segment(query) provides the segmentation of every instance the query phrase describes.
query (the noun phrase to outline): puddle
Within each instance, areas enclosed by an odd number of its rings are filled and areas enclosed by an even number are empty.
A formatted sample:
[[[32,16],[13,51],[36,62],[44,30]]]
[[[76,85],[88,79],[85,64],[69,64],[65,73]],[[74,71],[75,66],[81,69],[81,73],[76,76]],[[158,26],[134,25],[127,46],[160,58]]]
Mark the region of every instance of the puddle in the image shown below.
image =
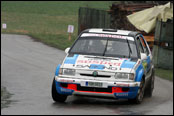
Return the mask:
[[[1,86],[1,109],[4,108],[9,107],[9,104],[13,101],[11,100],[10,99],[13,94],[9,93],[6,88]]]

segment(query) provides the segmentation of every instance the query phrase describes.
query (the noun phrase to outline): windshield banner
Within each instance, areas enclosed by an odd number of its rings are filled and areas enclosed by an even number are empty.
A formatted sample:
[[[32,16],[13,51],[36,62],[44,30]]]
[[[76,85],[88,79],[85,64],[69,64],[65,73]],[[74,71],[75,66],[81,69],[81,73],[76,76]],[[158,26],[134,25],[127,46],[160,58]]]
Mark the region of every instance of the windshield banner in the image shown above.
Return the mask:
[[[100,34],[88,33],[84,33],[80,36],[83,37],[99,37],[112,38],[124,39],[128,38],[126,39],[130,40],[134,41],[135,40],[131,37],[124,36],[118,35],[104,34]]]

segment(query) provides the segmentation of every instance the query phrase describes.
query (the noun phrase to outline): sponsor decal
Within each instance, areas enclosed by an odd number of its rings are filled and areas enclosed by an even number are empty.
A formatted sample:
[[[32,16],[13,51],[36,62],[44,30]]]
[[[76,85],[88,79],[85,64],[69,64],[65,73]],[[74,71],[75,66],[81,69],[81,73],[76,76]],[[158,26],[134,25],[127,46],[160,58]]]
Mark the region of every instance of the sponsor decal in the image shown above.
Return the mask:
[[[97,37],[101,37],[114,38],[126,39],[126,36],[115,35],[105,34],[95,34],[91,33],[87,34],[85,33],[84,35],[83,33],[81,37],[86,37],[90,36]]]
[[[128,96],[128,93],[116,93],[116,96]]]
[[[60,88],[60,91],[63,92],[72,92],[72,90],[68,89]]]
[[[59,81],[62,82],[67,82],[71,83],[75,81],[71,80],[60,79]]]
[[[121,64],[121,62],[117,62],[105,61],[99,60],[101,61],[97,60],[77,60],[77,64],[98,64],[107,65],[120,66]]]
[[[92,64],[90,65],[90,69],[101,69],[101,70],[105,68],[105,66],[104,65]]]
[[[115,70],[119,69],[116,67],[109,66],[105,66],[102,68],[95,68],[96,69],[104,69]],[[89,68],[92,66],[90,65],[76,65],[76,68],[87,68],[85,67]],[[91,68],[91,69],[95,69],[93,68]]]
[[[148,68],[147,67],[147,63],[148,62],[144,61],[142,63],[144,69]]]
[[[123,39],[127,39],[133,41],[134,41],[133,37],[130,37],[118,35],[104,34],[100,34],[88,33],[84,33],[80,36],[83,37],[99,37],[112,38]]]

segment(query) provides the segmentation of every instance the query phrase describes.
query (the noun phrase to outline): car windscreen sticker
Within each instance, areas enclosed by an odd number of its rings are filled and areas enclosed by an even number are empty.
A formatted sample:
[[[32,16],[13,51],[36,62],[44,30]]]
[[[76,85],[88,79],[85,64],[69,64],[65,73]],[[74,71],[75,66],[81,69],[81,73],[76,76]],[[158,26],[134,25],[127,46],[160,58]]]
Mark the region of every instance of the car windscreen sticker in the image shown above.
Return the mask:
[[[124,36],[118,35],[105,34],[101,34],[89,33],[84,33],[80,36],[83,37],[99,37],[112,38],[123,39],[127,39],[133,41],[134,41],[133,37]]]

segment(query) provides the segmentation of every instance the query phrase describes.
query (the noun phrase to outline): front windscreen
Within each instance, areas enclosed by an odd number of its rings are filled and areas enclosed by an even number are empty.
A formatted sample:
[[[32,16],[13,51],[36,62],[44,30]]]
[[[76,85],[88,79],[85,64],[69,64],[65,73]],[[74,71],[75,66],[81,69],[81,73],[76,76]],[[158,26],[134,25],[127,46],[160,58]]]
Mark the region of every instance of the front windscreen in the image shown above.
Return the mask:
[[[133,40],[132,36],[130,40],[129,38],[131,37],[122,36],[116,36],[114,37],[110,36],[81,36],[76,42],[70,51],[70,53],[76,54],[93,55],[105,56],[112,57],[137,57],[137,53],[136,46],[134,42],[134,38]],[[108,34],[103,34],[106,35]]]

